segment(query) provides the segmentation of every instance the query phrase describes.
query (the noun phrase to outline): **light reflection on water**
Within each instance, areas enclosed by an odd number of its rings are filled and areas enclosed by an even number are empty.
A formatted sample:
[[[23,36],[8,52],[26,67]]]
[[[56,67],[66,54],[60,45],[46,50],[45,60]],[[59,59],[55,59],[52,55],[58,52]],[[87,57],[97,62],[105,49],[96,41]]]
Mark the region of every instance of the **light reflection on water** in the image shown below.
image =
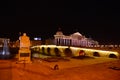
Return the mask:
[[[10,58],[10,53],[8,45],[8,39],[4,39],[3,46],[0,51],[0,59],[6,59]]]

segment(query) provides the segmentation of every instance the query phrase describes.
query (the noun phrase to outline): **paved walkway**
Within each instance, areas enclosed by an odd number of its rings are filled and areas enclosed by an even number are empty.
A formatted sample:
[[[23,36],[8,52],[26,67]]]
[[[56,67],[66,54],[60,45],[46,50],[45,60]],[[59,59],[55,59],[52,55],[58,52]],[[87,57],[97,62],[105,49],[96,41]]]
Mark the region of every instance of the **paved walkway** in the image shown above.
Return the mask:
[[[12,80],[12,66],[11,61],[7,60],[0,60],[0,80]]]
[[[34,59],[33,62],[34,63],[26,64],[25,65],[20,63],[21,64],[16,64],[16,61],[14,60],[0,60],[0,80],[87,80],[88,76],[90,78],[89,80],[94,80],[92,79],[101,78],[96,80],[108,80],[106,79],[113,80],[119,80],[120,78],[118,76],[119,71],[114,70],[107,68],[114,65],[120,67],[120,65],[118,63],[120,62],[118,59],[118,62],[114,63],[112,62],[116,61],[116,59],[108,58],[88,58],[86,59],[70,59],[70,61],[65,61],[61,60],[57,62],[49,62],[39,59]],[[58,64],[60,69],[58,70],[53,70],[53,68],[55,64]],[[98,75],[103,75],[106,76],[102,78]],[[113,76],[117,78],[114,79],[111,79]],[[91,78],[90,74],[92,74],[93,77]],[[107,75],[104,75],[105,74]]]

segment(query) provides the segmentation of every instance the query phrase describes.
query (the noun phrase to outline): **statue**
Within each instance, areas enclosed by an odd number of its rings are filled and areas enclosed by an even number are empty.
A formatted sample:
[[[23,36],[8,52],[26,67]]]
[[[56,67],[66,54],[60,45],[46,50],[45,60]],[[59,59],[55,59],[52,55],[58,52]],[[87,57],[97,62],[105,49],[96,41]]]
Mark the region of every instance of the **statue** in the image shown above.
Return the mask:
[[[19,53],[18,58],[19,56],[18,60],[19,58],[19,63],[31,63],[31,57],[30,44],[30,38],[25,34],[27,33],[23,33],[23,35],[19,37],[20,42]]]
[[[30,46],[30,42],[29,37],[25,34],[27,33],[23,33],[23,34],[24,35],[19,37],[20,43],[20,48],[29,48]]]

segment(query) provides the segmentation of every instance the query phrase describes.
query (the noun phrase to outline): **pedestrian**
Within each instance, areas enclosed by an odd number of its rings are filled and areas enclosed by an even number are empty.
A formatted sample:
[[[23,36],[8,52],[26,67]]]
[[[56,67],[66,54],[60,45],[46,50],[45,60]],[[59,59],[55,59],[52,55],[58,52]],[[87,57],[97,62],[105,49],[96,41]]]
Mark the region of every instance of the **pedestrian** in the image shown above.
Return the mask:
[[[54,66],[54,70],[59,70],[59,66],[57,64]]]

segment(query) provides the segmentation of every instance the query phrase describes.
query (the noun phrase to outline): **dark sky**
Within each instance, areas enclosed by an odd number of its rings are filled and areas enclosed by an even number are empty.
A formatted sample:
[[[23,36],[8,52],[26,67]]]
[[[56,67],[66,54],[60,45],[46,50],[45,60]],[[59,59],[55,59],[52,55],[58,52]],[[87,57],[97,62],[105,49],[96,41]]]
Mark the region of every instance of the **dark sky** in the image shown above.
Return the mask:
[[[1,26],[0,33],[0,37],[7,37],[11,39],[12,40],[17,40],[19,36],[19,32],[25,32],[32,38],[37,36],[39,37],[46,38],[53,37],[54,33],[55,34],[59,27],[61,28],[64,34],[68,35],[74,33],[75,31],[79,31],[79,32],[87,37],[90,37],[100,42],[100,43],[104,43],[106,42],[108,44],[112,43],[117,44],[115,43],[120,43],[120,38],[119,34],[120,34],[119,28],[120,24],[120,11],[119,2],[117,2],[110,0],[70,0],[72,1],[66,0],[59,0],[54,1],[48,0],[39,0],[39,2],[37,1],[32,0],[26,1],[27,0],[22,1],[19,0],[15,1],[7,1],[0,3],[2,5],[0,8],[0,28]]]

